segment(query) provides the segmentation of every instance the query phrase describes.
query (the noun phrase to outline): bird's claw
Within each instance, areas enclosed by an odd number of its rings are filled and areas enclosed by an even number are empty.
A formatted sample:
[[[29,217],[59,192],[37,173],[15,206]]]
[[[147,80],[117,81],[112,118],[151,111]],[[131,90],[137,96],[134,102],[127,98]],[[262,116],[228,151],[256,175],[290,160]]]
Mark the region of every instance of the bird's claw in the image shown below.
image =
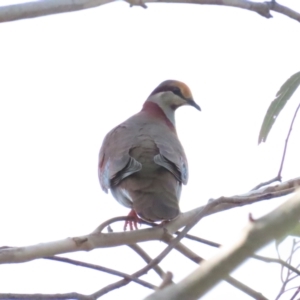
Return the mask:
[[[140,219],[134,210],[132,209],[129,213],[127,217],[128,217],[128,220],[125,221],[124,227],[124,231],[126,231],[128,224],[131,231],[134,230],[138,230],[138,222],[140,225]]]

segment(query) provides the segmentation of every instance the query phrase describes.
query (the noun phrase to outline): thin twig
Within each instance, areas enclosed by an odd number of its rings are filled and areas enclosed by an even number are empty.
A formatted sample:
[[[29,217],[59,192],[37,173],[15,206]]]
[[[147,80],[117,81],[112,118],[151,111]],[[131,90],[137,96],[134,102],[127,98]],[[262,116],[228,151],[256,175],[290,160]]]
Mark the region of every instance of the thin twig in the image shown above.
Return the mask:
[[[293,272],[299,275],[300,277],[300,271],[296,268],[294,267],[290,264],[286,262],[281,259],[267,257],[259,255],[253,254],[255,255],[250,256],[251,258],[259,260],[264,262],[271,263],[277,263],[288,269]],[[193,235],[187,234],[185,237],[185,238],[199,242],[213,247],[218,248],[222,246],[222,245],[215,242],[210,241]],[[176,234],[180,232],[178,231],[177,231]]]
[[[300,102],[295,112],[291,123],[290,126],[285,142],[285,144],[282,158],[280,166],[277,177],[281,179],[281,173],[282,171],[285,158],[288,144],[289,139],[293,126],[295,120],[300,107]]]
[[[252,258],[269,263],[277,263],[281,265],[291,271],[295,273],[299,276],[300,276],[300,271],[296,268],[284,261],[280,259],[274,258],[266,257],[259,255],[252,255],[251,258]]]
[[[137,253],[147,264],[151,262],[152,258],[138,245],[136,244],[132,244],[127,246],[129,247]],[[166,274],[158,265],[157,265],[153,267],[153,270],[163,279]]]
[[[125,273],[112,269],[97,265],[71,259],[63,257],[58,256],[54,256],[52,257],[46,257],[43,259],[67,263],[70,264],[100,271],[113,275],[125,278],[130,280],[147,288],[151,289],[155,289],[158,287],[145,281]]]
[[[279,250],[279,244],[275,243],[275,247],[277,254],[279,260],[282,260],[281,257]],[[281,269],[280,276],[282,284],[284,281],[283,276],[283,272],[284,268],[282,264]]]
[[[264,186],[266,186],[274,182],[278,182],[277,181],[281,182],[282,178],[282,175],[281,175],[285,159],[288,143],[293,126],[295,120],[300,107],[300,102],[295,112],[291,122],[287,136],[285,142],[284,148],[280,165],[279,170],[277,176],[265,182],[263,182],[254,187],[251,191],[257,190],[258,189]],[[274,6],[277,6],[280,5],[275,2]]]
[[[291,299],[289,300],[294,300],[297,295],[298,295],[300,291],[300,287],[298,287],[298,288],[295,292]]]
[[[173,275],[172,273],[168,271],[163,278],[163,280],[159,287],[158,288],[158,289],[162,289],[171,284],[173,284],[172,278],[173,280]]]
[[[256,186],[252,189],[250,190],[252,191],[257,190],[262,187],[269,185],[274,182],[281,182],[281,177],[278,177],[278,174],[277,176],[267,181],[261,183]]]
[[[290,272],[288,268],[287,272],[286,277],[287,278],[283,279],[283,273],[284,269],[282,266],[281,273],[281,278],[283,283],[277,296],[275,299],[276,300],[278,300],[286,291],[286,287],[288,283],[289,282],[292,280],[289,278],[291,273]],[[290,254],[286,260],[286,263],[290,265],[296,244],[296,242],[294,238],[293,240],[293,244],[291,249],[291,253]]]
[[[246,285],[241,282],[230,276],[227,276],[229,277],[225,280],[228,284],[229,283],[245,293],[254,299],[259,300],[268,300],[264,295],[259,292],[258,292],[255,290]]]

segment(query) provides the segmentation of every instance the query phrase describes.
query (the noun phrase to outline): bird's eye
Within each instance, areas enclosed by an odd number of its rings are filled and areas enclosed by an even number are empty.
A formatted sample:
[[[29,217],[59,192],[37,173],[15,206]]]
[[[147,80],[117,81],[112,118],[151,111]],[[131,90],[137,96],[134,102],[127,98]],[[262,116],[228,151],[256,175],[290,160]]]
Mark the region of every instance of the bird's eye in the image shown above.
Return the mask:
[[[174,87],[172,91],[174,94],[180,97],[183,97],[181,92],[180,88],[176,87]]]

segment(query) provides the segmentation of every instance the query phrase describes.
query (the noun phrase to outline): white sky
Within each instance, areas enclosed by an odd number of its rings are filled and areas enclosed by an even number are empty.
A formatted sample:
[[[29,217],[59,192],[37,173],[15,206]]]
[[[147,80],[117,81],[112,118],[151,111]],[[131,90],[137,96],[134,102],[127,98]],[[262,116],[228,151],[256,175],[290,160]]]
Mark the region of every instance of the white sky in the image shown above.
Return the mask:
[[[300,91],[296,93],[278,119],[265,145],[257,146],[258,133],[267,108],[284,81],[300,69],[300,23],[275,13],[273,19],[265,19],[255,13],[234,8],[194,5],[149,4],[147,10],[137,7],[131,8],[124,2],[117,2],[94,9],[2,24],[0,26],[0,146],[0,199],[1,207],[0,230],[0,245],[20,246],[46,242],[89,233],[105,220],[128,213],[128,209],[121,206],[109,195],[103,193],[98,183],[97,172],[98,152],[104,136],[110,129],[141,109],[142,104],[152,90],[164,79],[178,79],[188,84],[202,112],[189,108],[182,108],[177,113],[177,130],[188,157],[190,169],[190,182],[184,187],[181,201],[181,211],[186,211],[206,203],[209,198],[245,193],[256,184],[274,177],[278,170],[286,134],[294,111],[299,101]],[[0,266],[0,292],[27,293],[65,293],[69,292],[92,293],[119,278],[95,271],[55,262],[38,260],[27,263]],[[221,243],[228,243],[236,237],[246,223],[249,211],[257,218],[281,203],[280,199],[207,217],[192,230],[194,234]],[[278,267],[252,260],[234,273],[236,278],[273,300],[281,286]],[[131,274],[144,265],[141,259],[125,247],[95,250],[89,253],[72,253],[69,257],[117,269]],[[300,122],[299,117],[295,123],[289,146],[283,173],[284,180],[299,176]],[[179,254],[173,253],[160,264],[164,269],[174,272],[176,282],[198,267]],[[143,299],[151,291],[132,283],[126,287],[108,294],[100,299]],[[205,299],[251,299],[243,293],[224,283],[206,295]],[[191,242],[185,243],[201,256],[208,258],[217,250]],[[156,242],[141,245],[154,257],[164,248],[164,243]],[[290,0],[281,2],[300,12],[300,1]],[[161,283],[157,275],[150,272],[147,278],[155,284]],[[270,246],[261,253],[275,256],[274,247]],[[113,230],[121,230],[121,226],[114,225]],[[0,6],[10,2],[0,0]]]

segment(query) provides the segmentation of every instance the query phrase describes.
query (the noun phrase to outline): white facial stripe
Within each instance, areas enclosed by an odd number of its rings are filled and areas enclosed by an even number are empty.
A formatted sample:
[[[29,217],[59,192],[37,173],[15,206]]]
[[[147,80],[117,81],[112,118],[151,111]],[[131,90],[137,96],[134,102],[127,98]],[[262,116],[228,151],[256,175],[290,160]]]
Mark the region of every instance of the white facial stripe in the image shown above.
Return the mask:
[[[174,92],[163,92],[155,94],[148,98],[148,101],[154,102],[155,103],[159,105],[159,106],[164,112],[168,118],[172,123],[175,127],[175,115],[174,110],[171,106],[180,106],[186,104],[186,101],[181,98],[173,93]]]

